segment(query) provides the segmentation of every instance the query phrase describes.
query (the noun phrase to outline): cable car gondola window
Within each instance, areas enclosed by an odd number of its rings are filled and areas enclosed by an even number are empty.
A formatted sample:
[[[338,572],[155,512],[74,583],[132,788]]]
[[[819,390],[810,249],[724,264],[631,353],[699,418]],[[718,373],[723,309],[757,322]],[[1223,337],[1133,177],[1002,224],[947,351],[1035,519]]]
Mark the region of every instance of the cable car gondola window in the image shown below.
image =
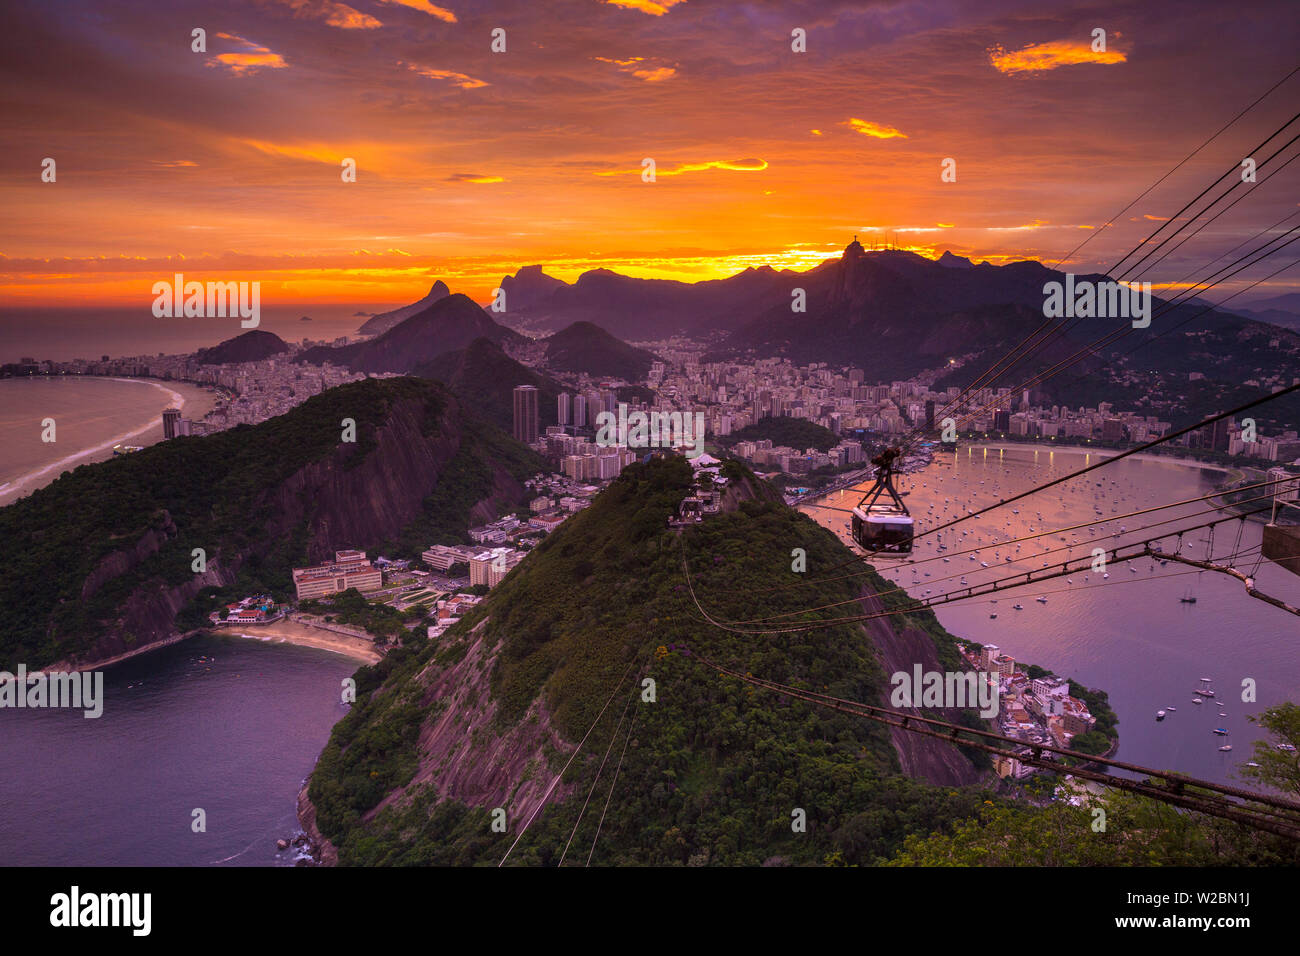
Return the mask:
[[[851,525],[852,536],[857,544],[868,552],[891,554],[907,554],[911,552],[914,532],[914,522],[901,498],[892,485],[893,463],[902,454],[899,448],[888,448],[871,461],[877,466],[876,481],[853,510]]]

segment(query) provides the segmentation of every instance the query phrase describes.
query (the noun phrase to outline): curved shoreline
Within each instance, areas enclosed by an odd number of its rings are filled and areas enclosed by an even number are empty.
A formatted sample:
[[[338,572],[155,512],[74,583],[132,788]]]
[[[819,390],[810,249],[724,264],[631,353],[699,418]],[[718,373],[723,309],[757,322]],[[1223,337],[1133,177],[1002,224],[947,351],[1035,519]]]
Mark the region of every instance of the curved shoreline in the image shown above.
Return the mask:
[[[382,659],[382,655],[371,642],[332,631],[325,631],[291,621],[280,621],[270,625],[250,627],[248,632],[231,627],[216,629],[211,633],[221,634],[268,643],[289,644],[329,651],[366,664],[373,664]]]
[[[362,664],[369,665],[381,660],[383,656],[370,642],[334,632],[321,633],[307,625],[281,621],[274,624],[262,626],[250,625],[248,633],[231,627],[203,628],[171,636],[102,660],[73,665],[64,659],[40,668],[45,671],[70,671],[81,672],[97,670],[179,643],[201,633],[255,640],[265,643],[287,644],[329,651],[349,658]]]
[[[1053,443],[1029,442],[1017,442],[995,443],[991,441],[981,441],[966,446],[972,448],[995,448],[1007,450],[1019,448],[1026,448],[1038,450],[1045,449],[1050,452],[1057,451],[1076,454],[1104,456],[1110,458],[1122,453],[1126,449],[1095,448],[1073,445],[1058,445]],[[1178,456],[1144,453],[1128,456],[1132,460],[1137,460],[1176,464],[1186,467],[1229,473],[1230,467],[1226,466],[1202,462],[1195,459]]]
[[[156,416],[140,427],[108,439],[96,445],[89,447],[13,479],[0,487],[0,506],[10,503],[23,495],[26,486],[39,481],[51,472],[59,473],[78,464],[81,460],[111,448],[162,425],[161,409]],[[99,380],[144,384],[162,390],[169,395],[171,405],[166,407],[176,407],[183,410],[187,400],[184,395],[169,388],[160,382],[139,378],[105,377]],[[37,490],[49,481],[45,481],[25,493]]]

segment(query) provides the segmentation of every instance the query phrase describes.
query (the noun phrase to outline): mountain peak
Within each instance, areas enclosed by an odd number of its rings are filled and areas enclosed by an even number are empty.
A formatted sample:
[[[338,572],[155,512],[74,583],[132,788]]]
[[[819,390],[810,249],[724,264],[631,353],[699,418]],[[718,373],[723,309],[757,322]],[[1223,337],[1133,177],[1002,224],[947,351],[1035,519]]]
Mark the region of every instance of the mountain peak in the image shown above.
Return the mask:
[[[864,248],[858,240],[856,234],[852,241],[845,249],[842,257],[847,260],[862,258],[866,255]]]
[[[945,251],[937,261],[938,265],[948,268],[968,269],[973,268],[973,262],[968,258],[955,255],[949,251]]]
[[[451,294],[448,286],[440,279],[434,282],[426,296],[411,304],[398,309],[372,316],[358,329],[358,334],[376,336],[381,335],[407,319]]]

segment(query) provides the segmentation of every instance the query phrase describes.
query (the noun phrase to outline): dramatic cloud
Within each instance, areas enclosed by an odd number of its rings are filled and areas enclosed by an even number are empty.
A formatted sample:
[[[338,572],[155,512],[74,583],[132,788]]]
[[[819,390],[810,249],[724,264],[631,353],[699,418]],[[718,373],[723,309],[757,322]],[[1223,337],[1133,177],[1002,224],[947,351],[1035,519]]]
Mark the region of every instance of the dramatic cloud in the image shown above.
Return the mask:
[[[1081,64],[1113,64],[1126,62],[1126,54],[1116,50],[1094,53],[1089,42],[1061,40],[1029,45],[1017,51],[1008,51],[1000,46],[995,46],[988,51],[990,61],[994,68],[1005,74],[1051,70],[1065,66]]]
[[[297,16],[325,21],[328,25],[341,29],[376,29],[382,26],[382,22],[374,17],[359,11],[343,3],[332,0],[280,0],[287,6],[294,10]]]
[[[452,71],[429,68],[410,63],[404,63],[407,68],[423,77],[449,82],[463,89],[473,89],[491,85],[484,81],[465,74]]]
[[[406,7],[422,12],[448,23],[454,23],[458,22],[455,14],[449,10],[424,0],[379,0],[384,3]]]
[[[856,118],[850,118],[845,124],[866,136],[883,139],[896,138],[909,138],[905,134],[895,128]]]
[[[661,16],[665,14],[672,8],[686,0],[604,0],[608,4],[621,7],[638,10],[644,13],[655,16]]]
[[[725,161],[711,161],[680,164],[671,168],[656,168],[656,178],[709,170],[760,171],[768,168],[767,162],[761,159],[750,158]],[[602,171],[595,174],[601,176],[632,175],[640,175],[643,170],[639,169]]]
[[[659,82],[675,75],[677,70],[673,67],[663,66],[655,67],[643,57],[635,57],[621,60],[602,57],[592,57],[597,61],[614,65],[622,72],[632,75],[647,82]]]
[[[1018,0],[964,4],[831,0],[751,0],[742,4],[624,0],[381,2],[377,0],[192,0],[169,21],[143,0],[9,0],[0,41],[0,74],[6,88],[24,90],[0,107],[10,149],[0,150],[0,207],[5,210],[0,275],[6,304],[111,306],[139,301],[141,275],[186,262],[279,286],[278,299],[378,312],[427,291],[430,273],[481,300],[519,266],[539,262],[566,279],[601,266],[649,278],[714,279],[751,266],[806,268],[838,254],[853,235],[902,242],[921,255],[955,254],[996,262],[1067,257],[1076,274],[1107,268],[1288,118],[1300,83],[1295,76],[1165,179],[1184,156],[1294,68],[1293,0],[1262,0],[1227,30],[1221,9],[1207,2],[1156,0],[1111,7],[1102,19],[1082,0],[1045,10]],[[1168,256],[1149,279],[1177,281],[1294,210],[1300,163],[1293,163]],[[1218,70],[1207,74],[1195,36],[1212,37]],[[496,26],[509,30],[509,53],[492,54],[489,37]],[[57,157],[58,183],[41,183],[37,162]],[[189,30],[206,24],[207,52],[190,53]],[[789,50],[792,27],[808,29],[809,54]],[[642,157],[654,157],[659,187],[640,183]],[[1092,27],[1106,28],[1110,53],[1091,52]],[[1274,296],[1295,289],[1296,270],[1275,279]],[[1160,184],[1105,229],[1098,228],[1158,180]],[[941,179],[943,158],[955,158],[956,182]],[[356,161],[356,182],[341,177],[345,157]],[[1242,287],[1268,272],[1263,263],[1239,279]],[[1075,64],[1124,64],[1114,69],[1057,69]]]
[[[219,54],[207,61],[207,66],[226,66],[234,75],[244,75],[254,73],[263,68],[278,69],[284,68],[288,65],[280,54],[275,53],[268,48],[236,35],[224,33],[217,33],[219,38],[235,42],[244,47],[244,51]]]

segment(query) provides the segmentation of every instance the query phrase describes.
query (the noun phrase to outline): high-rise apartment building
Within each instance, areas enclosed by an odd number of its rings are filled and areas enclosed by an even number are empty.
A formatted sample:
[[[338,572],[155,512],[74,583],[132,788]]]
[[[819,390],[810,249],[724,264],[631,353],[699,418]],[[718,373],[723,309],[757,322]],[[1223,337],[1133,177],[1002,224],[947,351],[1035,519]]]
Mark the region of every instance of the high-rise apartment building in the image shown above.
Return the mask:
[[[168,408],[163,411],[163,417],[164,439],[171,439],[177,436],[177,423],[180,419],[181,413],[177,408]]]
[[[514,437],[527,445],[537,441],[539,431],[538,424],[538,392],[535,386],[523,385],[515,387],[513,394],[514,406]]]

